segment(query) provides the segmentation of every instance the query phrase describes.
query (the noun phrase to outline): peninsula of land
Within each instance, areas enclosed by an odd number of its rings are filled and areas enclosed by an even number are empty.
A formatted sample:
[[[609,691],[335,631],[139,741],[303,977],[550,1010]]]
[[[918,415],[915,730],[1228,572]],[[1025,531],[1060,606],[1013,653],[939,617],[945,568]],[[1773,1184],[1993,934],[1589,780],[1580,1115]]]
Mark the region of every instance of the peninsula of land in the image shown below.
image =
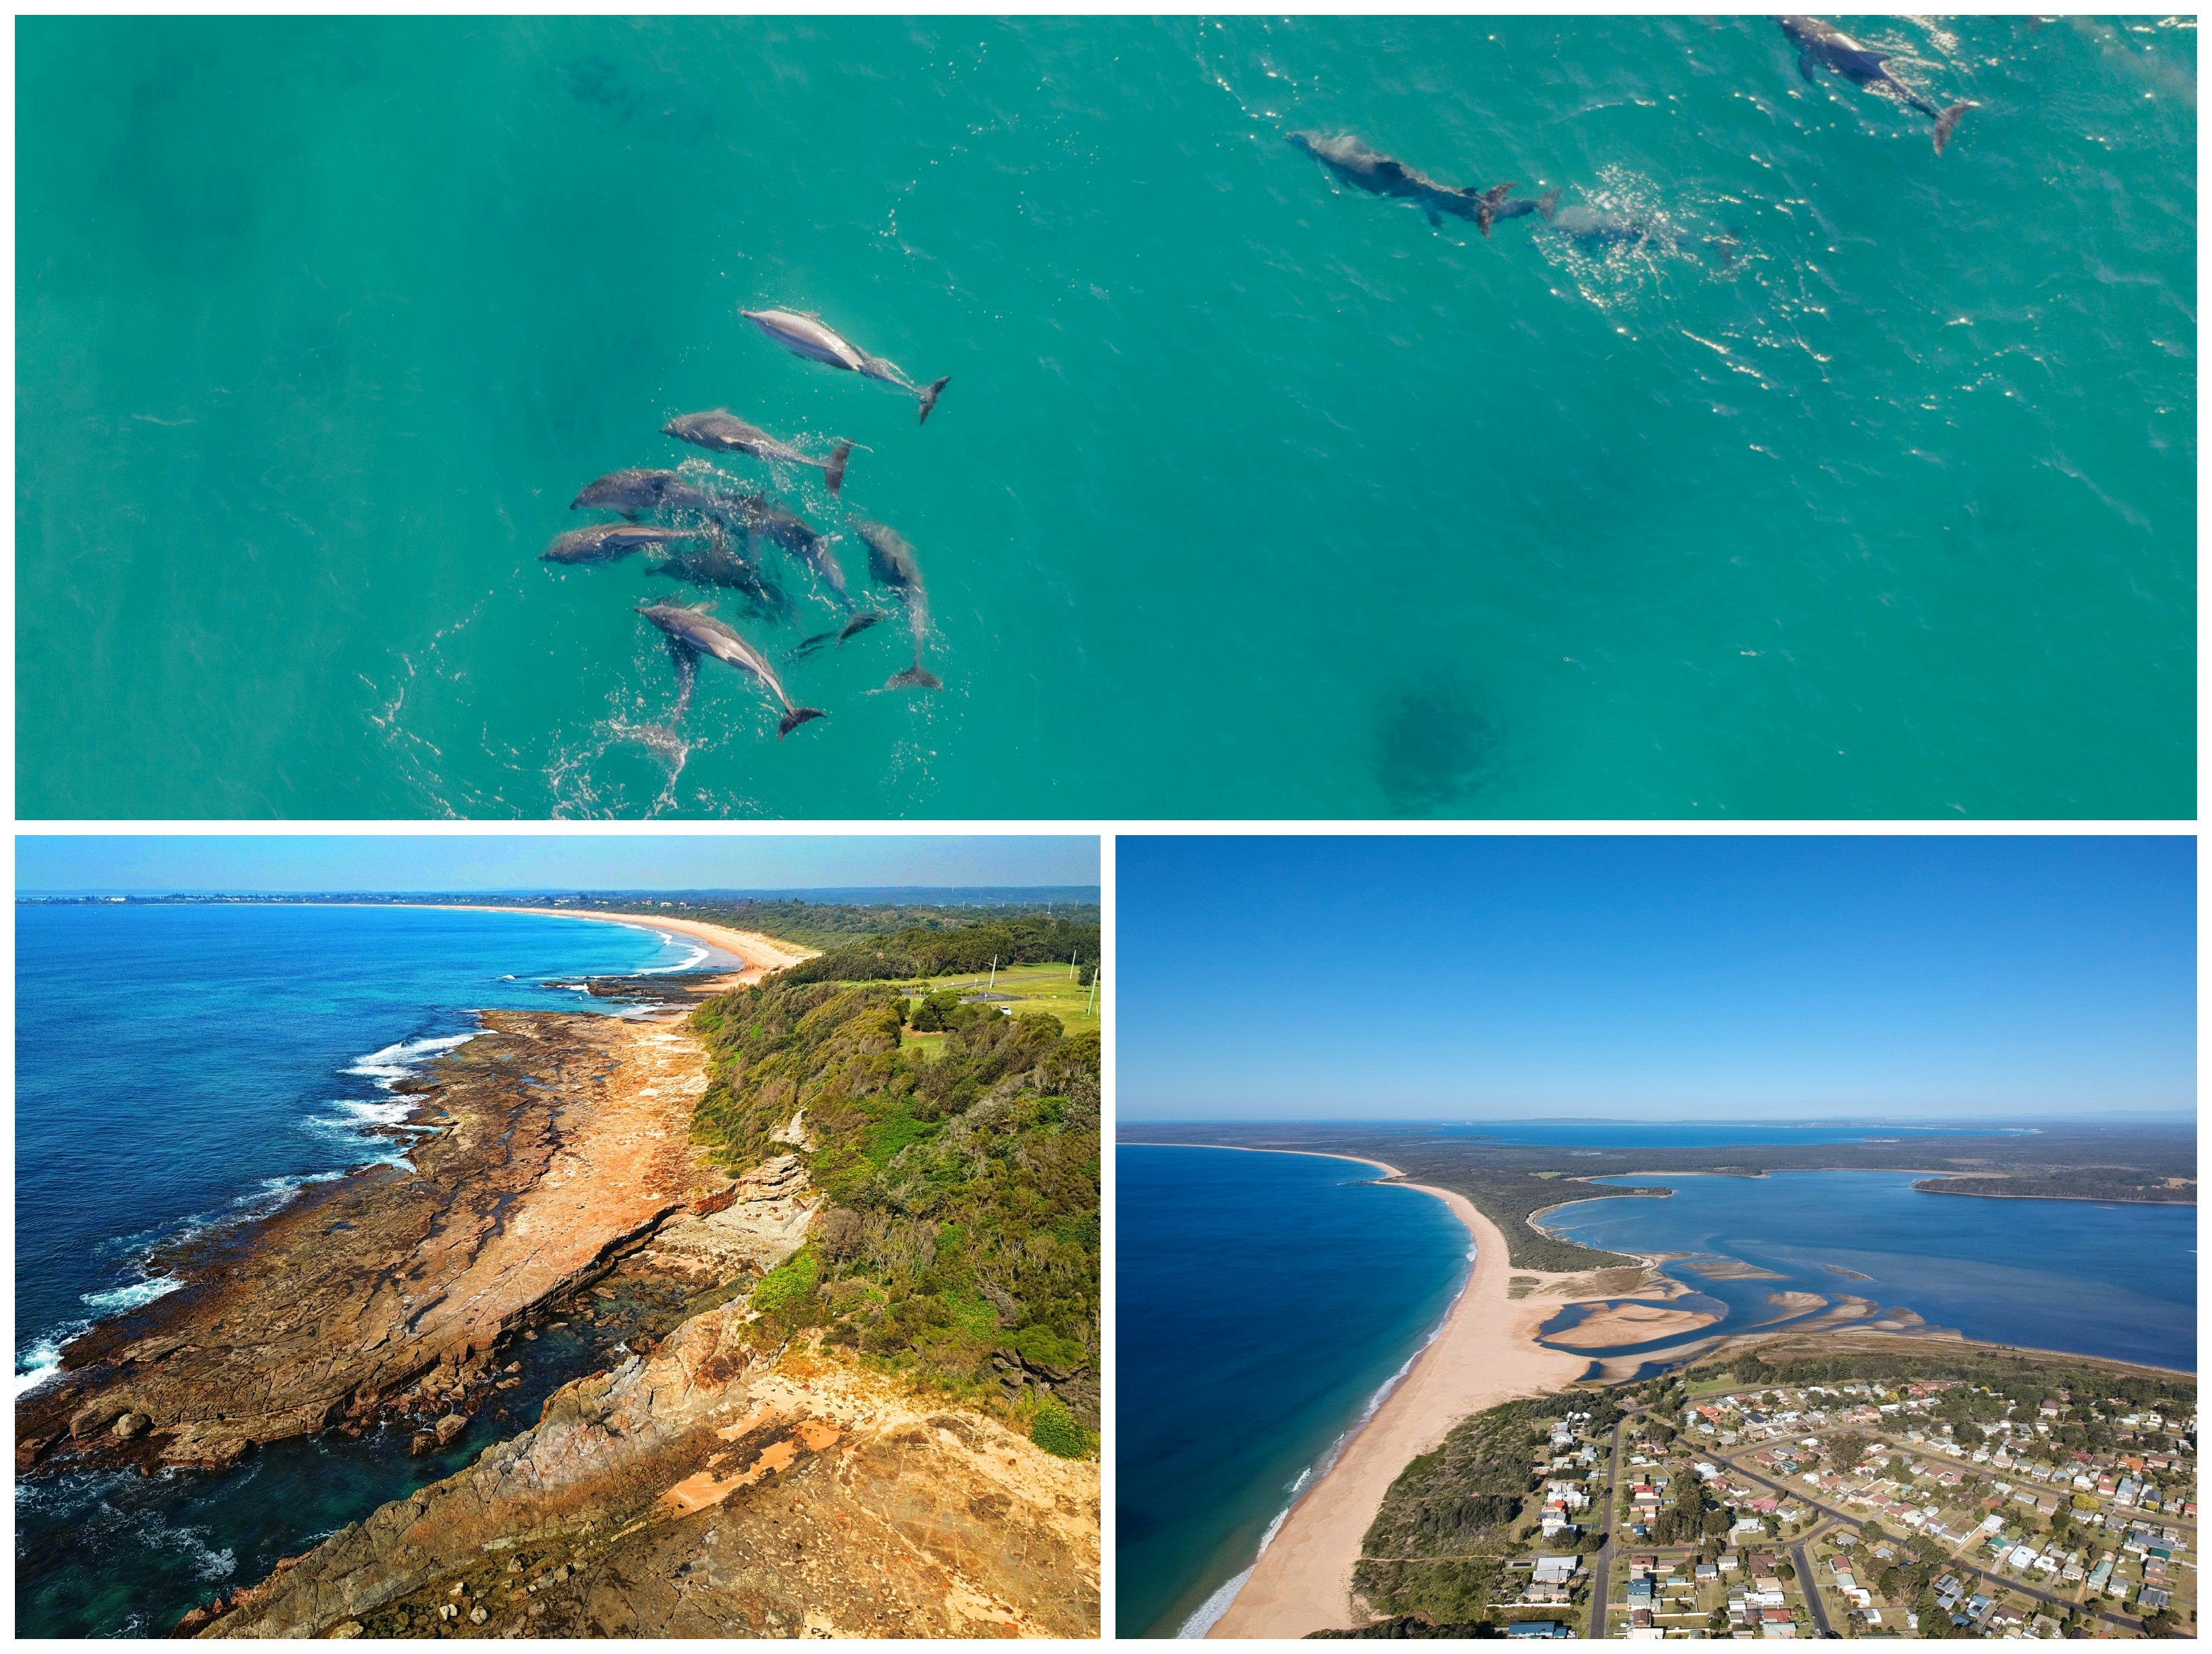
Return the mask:
[[[201,1635],[1097,1636],[1100,1624],[1096,1319],[1097,1043],[1042,1017],[993,1018],[954,1033],[927,1060],[902,1051],[901,999],[886,988],[773,980],[813,950],[706,923],[546,910],[684,932],[743,958],[745,970],[651,978],[662,1006],[635,1016],[485,1011],[480,1033],[393,1089],[416,1102],[405,1164],[373,1166],[313,1189],[275,1215],[157,1261],[182,1286],[70,1342],[57,1377],[18,1402],[18,1475],[137,1467],[229,1474],[260,1447],[295,1437],[407,1442],[416,1454],[466,1454],[459,1468],[185,1614],[179,1630]],[[966,1318],[924,1351],[907,1329],[939,1320],[885,1260],[948,1262],[955,1213],[1013,1231],[1004,1257],[976,1242],[958,1272],[924,1280]],[[548,1347],[589,1337],[531,1422],[506,1411]],[[1024,1169],[974,1189],[975,1167],[1017,1149]],[[1047,1226],[1030,1236],[990,1205],[1001,1189]]]
[[[1324,1474],[1294,1503],[1208,1635],[1215,1638],[1300,1637],[1376,1622],[1386,1614],[1358,1584],[1376,1563],[1376,1524],[1393,1487],[1415,1461],[1426,1464],[1466,1420],[1526,1399],[1565,1392],[1596,1396],[1668,1367],[1713,1362],[1774,1345],[1910,1365],[1914,1349],[1972,1351],[2044,1359],[2040,1353],[1970,1342],[1906,1310],[1849,1292],[1766,1291],[1759,1305],[1720,1315],[1704,1299],[1660,1267],[1716,1281],[1755,1283],[1775,1272],[1722,1256],[1628,1255],[1599,1250],[1547,1232],[1538,1219],[1555,1207],[1588,1199],[1650,1198],[1648,1192],[1584,1182],[1683,1162],[1668,1173],[1756,1177],[1815,1159],[1921,1171],[1934,1163],[1956,1168],[1942,1193],[2026,1193],[2022,1183],[2082,1191],[2134,1185],[2138,1202],[2194,1199],[2179,1169],[2194,1140],[2179,1133],[2052,1132],[2027,1141],[1972,1140],[1933,1154],[1929,1142],[1728,1147],[1714,1152],[1576,1149],[1483,1144],[1405,1131],[1394,1140],[1417,1155],[1409,1171],[1375,1153],[1386,1134],[1347,1128],[1179,1128],[1131,1127],[1125,1140],[1329,1155],[1375,1165],[1382,1176],[1443,1199],[1474,1237],[1476,1256],[1465,1286],[1434,1338]],[[2099,1153],[2116,1163],[2092,1180],[2070,1169]]]

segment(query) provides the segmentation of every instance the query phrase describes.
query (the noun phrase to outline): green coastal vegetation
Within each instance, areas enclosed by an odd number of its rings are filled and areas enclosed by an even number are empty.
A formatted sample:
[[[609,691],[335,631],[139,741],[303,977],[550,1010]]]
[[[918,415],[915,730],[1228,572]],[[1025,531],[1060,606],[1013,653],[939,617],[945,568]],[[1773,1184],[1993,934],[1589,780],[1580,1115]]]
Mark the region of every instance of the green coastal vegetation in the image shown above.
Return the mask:
[[[1078,982],[1087,986],[1100,958],[1101,927],[1097,919],[1069,919],[1057,915],[1026,914],[983,918],[957,926],[919,925],[842,945],[789,969],[784,976],[796,982],[901,981],[983,972],[994,966],[1054,963],[1076,967]]]
[[[2197,1189],[2194,1179],[2122,1166],[2101,1166],[2058,1169],[2005,1175],[1927,1178],[1914,1183],[1914,1189],[1927,1192],[1995,1198],[2054,1199],[2116,1202],[2194,1204]]]
[[[1524,1519],[1543,1484],[1538,1470],[1555,1421],[1570,1410],[1590,1413],[1589,1432],[1609,1432],[1622,1410],[1613,1396],[1547,1395],[1517,1401],[1473,1415],[1455,1426],[1437,1450],[1412,1460],[1392,1483],[1365,1537],[1354,1576],[1354,1592],[1386,1617],[1412,1616],[1433,1627],[1474,1624],[1487,1619],[1512,1562],[1527,1549]],[[1595,1533],[1579,1548],[1597,1549]],[[1577,1550],[1577,1542],[1547,1548]]]
[[[753,1290],[764,1335],[781,1339],[818,1327],[827,1343],[1018,1420],[1047,1450],[1072,1455],[1096,1450],[1100,1266],[1100,1042],[1095,1031],[1071,1035],[1049,1014],[968,1017],[925,1056],[905,1033],[914,1002],[881,983],[795,981],[786,972],[762,985],[706,1000],[693,1015],[711,1055],[710,1084],[694,1112],[693,1135],[728,1172],[740,1174],[781,1153],[796,1153],[829,1201],[807,1245]]]
[[[579,893],[556,897],[471,897],[470,901],[486,905],[558,905],[611,915],[678,917],[760,933],[830,953],[895,937],[908,952],[927,952],[932,938],[1006,926],[1021,936],[1033,922],[1055,922],[1078,927],[1087,925],[1093,942],[1087,958],[1094,964],[1101,911],[1097,903],[935,904],[811,902],[801,899],[734,899],[706,894],[672,892],[658,896]],[[1067,959],[1066,948],[1034,958]],[[985,942],[981,964],[988,965],[990,943]],[[928,974],[917,971],[884,973],[890,976]]]

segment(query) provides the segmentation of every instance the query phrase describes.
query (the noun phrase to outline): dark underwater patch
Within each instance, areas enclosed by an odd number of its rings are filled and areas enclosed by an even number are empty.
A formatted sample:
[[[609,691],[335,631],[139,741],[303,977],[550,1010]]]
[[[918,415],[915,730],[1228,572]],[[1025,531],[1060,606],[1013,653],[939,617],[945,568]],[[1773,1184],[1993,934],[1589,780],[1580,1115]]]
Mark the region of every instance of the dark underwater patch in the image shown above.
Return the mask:
[[[1446,814],[1492,784],[1503,769],[1502,740],[1468,689],[1455,684],[1421,684],[1405,692],[1385,706],[1376,730],[1372,772],[1393,813],[1405,817]]]

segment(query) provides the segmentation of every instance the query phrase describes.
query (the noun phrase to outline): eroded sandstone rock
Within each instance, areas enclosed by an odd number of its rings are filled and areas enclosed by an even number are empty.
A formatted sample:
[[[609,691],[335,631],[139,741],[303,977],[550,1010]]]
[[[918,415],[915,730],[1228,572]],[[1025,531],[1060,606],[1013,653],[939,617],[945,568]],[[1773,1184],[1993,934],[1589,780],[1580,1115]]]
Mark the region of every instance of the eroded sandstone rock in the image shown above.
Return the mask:
[[[209,1636],[307,1636],[356,1620],[373,1636],[429,1634],[463,1601],[485,1636],[1096,1636],[1098,1627],[1098,1467],[1051,1458],[992,1420],[908,1396],[887,1379],[796,1353],[772,1360],[750,1347],[744,1309],[733,1304],[684,1322],[653,1354],[557,1391],[538,1426],[489,1450],[467,1469],[339,1532],[286,1572],[239,1595],[233,1612],[202,1629]]]
[[[697,1177],[689,1139],[690,1110],[705,1086],[704,1054],[688,1030],[584,1015],[488,1012],[487,1034],[458,1049],[435,1069],[434,1115],[450,1124],[416,1149],[412,1170],[381,1166],[317,1189],[247,1232],[219,1237],[179,1267],[188,1286],[70,1344],[61,1377],[22,1398],[17,1408],[18,1456],[66,1429],[76,1456],[123,1450],[112,1426],[125,1414],[140,1415],[167,1462],[222,1469],[256,1444],[362,1419],[428,1377],[410,1406],[461,1407],[489,1375],[491,1350],[533,1308],[595,1277],[616,1251],[678,1207]]]

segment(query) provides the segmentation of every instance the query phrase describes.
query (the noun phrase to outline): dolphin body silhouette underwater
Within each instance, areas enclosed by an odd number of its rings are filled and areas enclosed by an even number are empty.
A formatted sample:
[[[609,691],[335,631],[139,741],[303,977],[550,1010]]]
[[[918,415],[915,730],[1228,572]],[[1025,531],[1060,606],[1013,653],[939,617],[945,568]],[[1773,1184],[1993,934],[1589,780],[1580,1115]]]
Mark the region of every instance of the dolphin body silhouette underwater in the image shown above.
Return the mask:
[[[1825,20],[1807,16],[1778,16],[1775,20],[1788,38],[1801,49],[1797,64],[1802,79],[1812,82],[1816,67],[1826,67],[1863,89],[1871,91],[1931,118],[1934,151],[1940,156],[1960,119],[1974,105],[1965,100],[1941,109],[1897,79],[1886,67],[1889,54],[1871,51]]]
[[[805,721],[827,716],[822,710],[793,703],[769,660],[730,628],[708,613],[705,605],[686,606],[666,604],[636,605],[636,611],[667,636],[678,669],[682,705],[688,706],[691,678],[698,654],[708,654],[757,679],[785,708],[778,726],[780,740]]]
[[[839,335],[817,317],[803,313],[771,309],[739,313],[767,337],[796,355],[891,385],[919,398],[921,423],[926,423],[951,376],[943,376],[927,386],[918,386],[896,365],[867,353]]]
[[[1493,221],[1543,209],[1541,201],[1508,203],[1513,184],[1502,184],[1485,192],[1444,185],[1347,134],[1329,137],[1306,131],[1289,133],[1287,142],[1322,163],[1339,179],[1354,188],[1389,198],[1407,199],[1420,206],[1432,226],[1441,226],[1441,216],[1447,213],[1474,222],[1486,237]]]

